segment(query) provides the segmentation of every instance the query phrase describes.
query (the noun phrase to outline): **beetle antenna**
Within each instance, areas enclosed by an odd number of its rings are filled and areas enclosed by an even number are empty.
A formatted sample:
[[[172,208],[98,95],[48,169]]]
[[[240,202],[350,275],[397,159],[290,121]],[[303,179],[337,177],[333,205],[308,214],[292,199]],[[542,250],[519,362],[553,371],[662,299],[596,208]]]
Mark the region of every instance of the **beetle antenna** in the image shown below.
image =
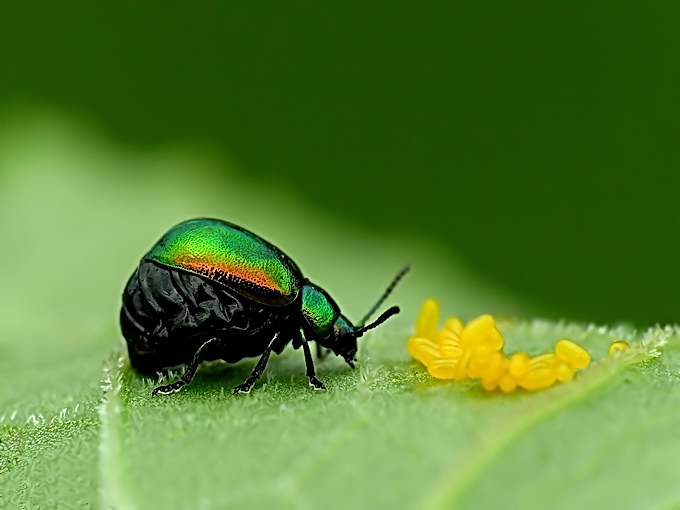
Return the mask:
[[[355,330],[355,337],[358,338],[362,336],[366,332],[370,330],[375,328],[380,325],[392,316],[400,312],[399,306],[393,306],[387,310],[375,321],[367,326],[361,327]]]
[[[399,271],[390,284],[386,290],[377,302],[370,310],[362,320],[358,323],[357,328],[362,329],[365,324],[381,305],[394,289],[397,284],[410,269],[410,265],[408,263]]]

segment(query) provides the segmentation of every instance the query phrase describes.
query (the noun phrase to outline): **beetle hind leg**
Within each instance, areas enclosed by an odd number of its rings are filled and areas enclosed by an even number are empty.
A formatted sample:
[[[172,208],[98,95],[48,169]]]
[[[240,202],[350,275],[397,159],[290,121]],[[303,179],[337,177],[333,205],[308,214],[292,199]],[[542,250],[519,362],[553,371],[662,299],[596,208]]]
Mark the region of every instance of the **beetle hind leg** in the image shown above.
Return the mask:
[[[160,393],[166,395],[179,391],[183,387],[191,382],[201,362],[205,360],[205,356],[210,347],[217,343],[218,339],[216,338],[212,338],[199,347],[181,379],[170,384],[156,387],[152,392],[152,396]]]

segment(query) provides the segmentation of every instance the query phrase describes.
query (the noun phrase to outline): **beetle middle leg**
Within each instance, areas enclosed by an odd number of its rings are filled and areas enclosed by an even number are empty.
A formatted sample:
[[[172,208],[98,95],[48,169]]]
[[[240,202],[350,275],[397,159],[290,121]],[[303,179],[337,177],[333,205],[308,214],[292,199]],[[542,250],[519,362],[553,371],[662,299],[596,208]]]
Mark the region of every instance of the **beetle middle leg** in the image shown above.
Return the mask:
[[[265,369],[270,355],[275,346],[277,340],[280,335],[277,333],[267,347],[261,356],[257,364],[246,381],[238,386],[234,389],[234,394],[243,393],[248,393],[257,380],[260,378]]]
[[[181,379],[173,383],[157,387],[152,392],[152,397],[158,393],[165,394],[172,394],[191,382],[201,362],[205,360],[205,356],[210,347],[216,344],[218,340],[217,338],[211,338],[199,347]]]

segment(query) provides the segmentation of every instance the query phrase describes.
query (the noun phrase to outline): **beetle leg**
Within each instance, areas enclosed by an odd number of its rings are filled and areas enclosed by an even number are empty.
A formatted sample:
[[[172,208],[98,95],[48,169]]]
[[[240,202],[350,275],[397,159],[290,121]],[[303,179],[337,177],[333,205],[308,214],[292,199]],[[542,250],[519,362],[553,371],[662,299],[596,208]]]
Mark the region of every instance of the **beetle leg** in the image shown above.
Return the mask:
[[[234,389],[234,394],[241,393],[248,393],[252,387],[257,381],[263,373],[273,348],[278,336],[278,332],[263,353],[255,367],[246,381]]]
[[[302,345],[304,353],[306,365],[306,374],[309,379],[309,384],[316,390],[324,390],[326,389],[323,383],[316,378],[315,369],[310,349],[307,341],[302,335]],[[319,352],[317,349],[317,353]],[[317,348],[318,350],[318,343]]]
[[[218,338],[211,338],[199,347],[181,379],[173,383],[167,385],[156,387],[152,392],[152,397],[158,393],[165,394],[172,394],[191,382],[199,365],[204,359],[204,354],[207,349],[215,343],[217,342]]]

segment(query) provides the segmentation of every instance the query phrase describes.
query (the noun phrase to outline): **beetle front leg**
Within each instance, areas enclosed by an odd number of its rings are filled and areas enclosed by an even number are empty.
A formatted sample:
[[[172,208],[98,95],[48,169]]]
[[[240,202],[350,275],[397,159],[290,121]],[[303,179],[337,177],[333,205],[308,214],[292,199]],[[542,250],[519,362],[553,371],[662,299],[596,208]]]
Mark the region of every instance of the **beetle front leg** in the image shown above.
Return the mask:
[[[216,338],[212,338],[199,347],[181,379],[173,383],[157,387],[152,392],[152,396],[153,396],[159,393],[164,394],[170,394],[176,392],[184,386],[189,384],[193,378],[198,367],[203,360],[207,349],[216,343],[218,339]]]
[[[304,353],[306,365],[306,374],[309,379],[309,384],[316,390],[324,390],[326,389],[324,385],[321,381],[317,379],[315,373],[315,369],[310,349],[307,341],[302,334],[302,345]]]

